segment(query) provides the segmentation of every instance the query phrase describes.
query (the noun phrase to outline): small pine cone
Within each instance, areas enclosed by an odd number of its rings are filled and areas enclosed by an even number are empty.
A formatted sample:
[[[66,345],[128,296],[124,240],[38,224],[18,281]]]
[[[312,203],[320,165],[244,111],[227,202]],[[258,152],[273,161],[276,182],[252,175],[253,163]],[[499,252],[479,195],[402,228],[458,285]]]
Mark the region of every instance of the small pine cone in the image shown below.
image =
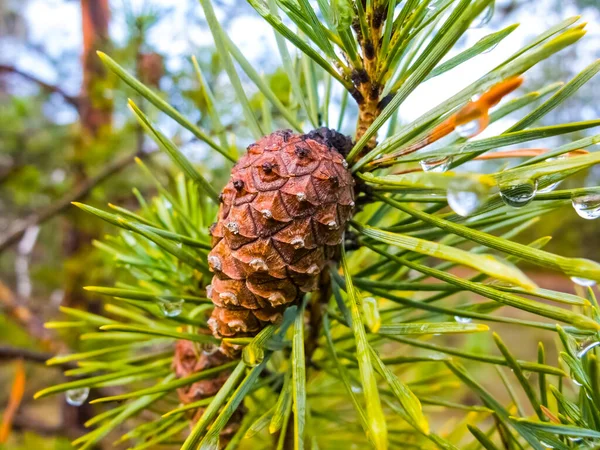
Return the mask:
[[[321,128],[304,135],[295,134],[288,130],[274,132],[248,147],[248,152],[233,167],[230,180],[222,192],[218,220],[211,228],[213,250],[208,255],[208,265],[215,274],[206,292],[216,306],[208,323],[214,335],[219,338],[253,336],[267,324],[279,322],[285,308],[298,300],[303,293],[315,290],[321,273],[328,261],[336,258],[346,223],[352,215],[354,206],[354,182],[343,156],[353,147],[350,139],[332,130]],[[222,350],[229,355],[235,354],[237,349],[232,346],[222,346]]]
[[[203,371],[220,366],[232,360],[217,347],[206,349],[191,341],[181,340],[176,343],[173,364],[173,370],[178,378],[184,378]],[[223,370],[213,377],[195,382],[177,390],[180,401],[184,404],[188,404],[216,395],[228,378],[231,371]],[[222,449],[239,428],[244,414],[244,409],[241,405],[232,416],[224,429],[220,432],[220,443]],[[196,423],[205,411],[203,407],[192,411],[191,424]]]
[[[179,340],[176,344],[173,362],[173,370],[178,378],[184,378],[199,372],[223,365],[232,360],[217,348],[209,350],[204,349],[195,342],[184,340]],[[214,377],[207,379],[198,381],[190,385],[178,389],[178,395],[182,403],[187,404],[215,395],[227,379],[229,375],[229,371],[223,371]]]

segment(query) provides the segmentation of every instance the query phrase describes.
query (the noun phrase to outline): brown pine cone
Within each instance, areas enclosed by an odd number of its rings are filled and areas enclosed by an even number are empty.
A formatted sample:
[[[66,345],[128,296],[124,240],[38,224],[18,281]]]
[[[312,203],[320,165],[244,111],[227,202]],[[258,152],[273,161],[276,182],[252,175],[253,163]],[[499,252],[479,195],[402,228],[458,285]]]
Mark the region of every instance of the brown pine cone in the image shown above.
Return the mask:
[[[248,152],[233,167],[230,180],[222,192],[218,220],[211,228],[213,250],[208,255],[209,266],[215,274],[206,292],[216,306],[208,323],[214,335],[219,338],[253,336],[267,324],[279,322],[285,308],[300,299],[303,293],[315,290],[321,272],[329,260],[336,258],[346,223],[352,215],[354,206],[354,181],[343,156],[352,146],[350,139],[332,130],[322,128],[305,135],[294,134],[289,130],[278,131],[261,139],[248,147]],[[236,348],[224,344],[221,350],[230,355],[236,354]]]
[[[217,348],[208,350],[191,341],[180,340],[176,342],[173,364],[173,370],[178,378],[184,378],[199,372],[223,365],[231,360],[229,356],[225,355]],[[216,395],[228,378],[231,371],[223,371],[211,378],[198,381],[177,390],[180,401],[184,404],[188,404]],[[220,445],[222,449],[239,428],[243,417],[244,409],[241,405],[235,412],[220,434]],[[196,423],[204,412],[204,408],[200,408],[191,411],[190,419],[192,424]]]

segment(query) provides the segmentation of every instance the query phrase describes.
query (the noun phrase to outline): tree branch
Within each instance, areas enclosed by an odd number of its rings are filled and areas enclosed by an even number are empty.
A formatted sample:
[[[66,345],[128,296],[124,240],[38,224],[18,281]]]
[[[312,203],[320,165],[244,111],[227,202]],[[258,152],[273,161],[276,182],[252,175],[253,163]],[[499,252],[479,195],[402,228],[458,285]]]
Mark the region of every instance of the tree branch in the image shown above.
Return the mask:
[[[28,349],[1,345],[0,348],[0,361],[16,359],[21,359],[27,362],[45,364],[47,360],[51,359],[54,355],[54,354],[46,352],[42,352]],[[60,370],[76,368],[78,364],[68,362],[70,363],[58,364],[49,367],[60,369]]]
[[[29,335],[39,340],[45,345],[50,346],[52,341],[50,335],[43,325],[43,320],[39,319],[27,306],[17,299],[17,298],[10,289],[0,281],[0,305],[6,310],[7,314],[11,317],[24,328],[26,329]]]
[[[61,88],[55,85],[50,84],[28,73],[22,71],[13,66],[2,64],[0,64],[0,73],[11,73],[16,74],[24,78],[29,81],[34,83],[38,85],[47,92],[56,93],[63,97],[64,100],[78,110],[80,106],[80,101],[79,97],[71,95],[67,93]]]
[[[98,185],[113,175],[118,173],[133,162],[137,157],[144,158],[150,154],[150,152],[136,152],[115,161],[104,167],[100,173],[93,177],[86,180],[75,192],[71,192],[39,213],[28,216],[18,228],[11,232],[0,240],[0,253],[18,241],[29,227],[41,224],[63,211],[70,206],[72,202],[78,201],[85,197]]]

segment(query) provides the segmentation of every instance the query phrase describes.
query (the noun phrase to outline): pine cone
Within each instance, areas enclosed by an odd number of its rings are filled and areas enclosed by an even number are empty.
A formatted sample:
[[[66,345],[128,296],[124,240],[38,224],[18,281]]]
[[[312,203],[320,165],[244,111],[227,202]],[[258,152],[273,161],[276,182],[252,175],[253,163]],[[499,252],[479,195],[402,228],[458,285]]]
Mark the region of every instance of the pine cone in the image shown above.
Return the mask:
[[[231,360],[228,356],[224,354],[217,348],[208,350],[191,341],[180,340],[176,342],[173,364],[173,370],[178,378],[185,378],[199,372],[223,365]],[[223,371],[211,378],[198,381],[177,390],[180,401],[184,404],[188,404],[216,395],[228,378],[231,371]],[[224,448],[239,428],[244,414],[244,407],[240,406],[231,417],[226,426],[220,433],[220,448]],[[196,423],[204,412],[205,408],[199,408],[191,411],[190,419],[192,424]]]
[[[298,301],[303,293],[315,290],[321,272],[328,261],[336,258],[346,223],[352,215],[354,204],[354,181],[343,157],[352,147],[351,139],[331,130],[322,128],[305,135],[294,134],[290,130],[278,131],[261,139],[248,147],[248,151],[232,169],[231,179],[222,192],[218,220],[211,228],[213,250],[208,255],[209,266],[215,274],[206,292],[216,306],[208,323],[214,335],[219,338],[253,336],[268,323],[278,323],[286,307]],[[221,349],[231,355],[236,354],[237,348],[225,345]]]

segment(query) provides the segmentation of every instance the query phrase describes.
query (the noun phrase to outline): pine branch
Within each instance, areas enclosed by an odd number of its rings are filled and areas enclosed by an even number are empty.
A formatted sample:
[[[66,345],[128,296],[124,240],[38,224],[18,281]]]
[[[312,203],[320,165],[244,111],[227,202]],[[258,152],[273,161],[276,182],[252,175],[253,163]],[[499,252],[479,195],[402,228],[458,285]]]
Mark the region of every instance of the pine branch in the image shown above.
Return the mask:
[[[0,73],[10,73],[18,75],[33,83],[37,84],[44,90],[50,93],[55,93],[61,96],[68,103],[74,107],[78,112],[81,105],[81,100],[79,97],[71,95],[66,92],[61,88],[59,86],[48,83],[40,79],[33,75],[23,71],[13,66],[2,64],[0,64]]]
[[[17,359],[21,359],[28,362],[35,363],[44,364],[55,355],[51,353],[38,351],[29,349],[2,345],[0,348],[0,361],[3,361]],[[64,362],[66,363],[56,365],[55,367],[61,370],[68,369],[72,369],[77,367],[77,364],[73,362]]]

